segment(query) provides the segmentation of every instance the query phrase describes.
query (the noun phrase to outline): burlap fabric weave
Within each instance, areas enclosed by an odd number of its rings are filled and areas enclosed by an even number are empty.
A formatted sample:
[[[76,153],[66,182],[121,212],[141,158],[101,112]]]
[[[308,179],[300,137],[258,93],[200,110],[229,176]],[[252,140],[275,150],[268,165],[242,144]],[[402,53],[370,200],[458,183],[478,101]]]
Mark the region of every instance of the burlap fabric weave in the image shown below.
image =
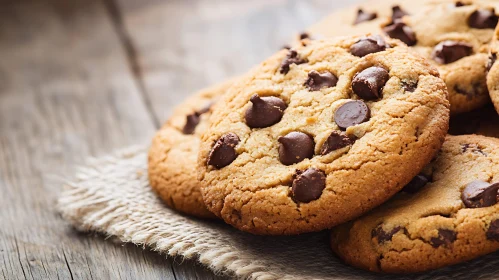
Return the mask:
[[[288,237],[270,237],[256,236],[241,232],[219,221],[204,221],[183,216],[169,209],[157,198],[148,185],[146,149],[136,147],[121,151],[112,156],[89,160],[88,164],[77,172],[76,179],[68,183],[59,200],[59,208],[65,218],[79,230],[100,232],[118,238],[123,241],[149,247],[160,253],[188,258],[198,258],[200,262],[214,271],[239,278],[260,279],[379,279],[388,277],[365,272],[345,265],[329,249],[327,232],[314,233]],[[388,276],[393,279],[499,279],[499,253],[495,253],[467,263],[422,274],[395,277]]]

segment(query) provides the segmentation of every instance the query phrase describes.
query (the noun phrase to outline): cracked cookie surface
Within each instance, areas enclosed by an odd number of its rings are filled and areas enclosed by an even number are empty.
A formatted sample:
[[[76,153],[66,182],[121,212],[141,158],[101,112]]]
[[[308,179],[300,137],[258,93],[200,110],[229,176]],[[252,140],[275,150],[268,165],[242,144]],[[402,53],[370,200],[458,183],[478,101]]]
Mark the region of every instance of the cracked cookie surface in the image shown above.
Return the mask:
[[[364,269],[379,272],[404,273],[424,271],[462,262],[499,250],[499,139],[474,135],[465,136],[448,136],[437,159],[430,164],[399,193],[389,201],[365,216],[335,228],[331,231],[331,245],[334,251],[349,264]]]
[[[154,136],[148,155],[148,170],[150,185],[157,194],[168,206],[181,212],[194,216],[204,218],[215,218],[216,216],[206,209],[202,198],[196,171],[196,167],[200,136],[206,129],[208,118],[211,113],[211,106],[227,89],[233,83],[235,78],[201,91],[189,98],[177,107],[171,117]]]
[[[486,67],[489,50],[489,44],[492,39],[499,12],[499,1],[445,0],[395,1],[389,0],[368,2],[358,7],[343,10],[332,14],[317,24],[311,27],[307,32],[310,38],[319,38],[342,35],[351,35],[371,33],[384,33],[401,40],[410,45],[412,49],[429,60],[439,71],[448,88],[452,115],[470,111],[481,107],[490,102],[486,79]]]
[[[209,127],[201,141],[198,165],[204,201],[211,211],[236,228],[257,234],[281,235],[317,231],[328,228],[358,216],[385,201],[397,192],[432,159],[441,146],[448,128],[449,113],[446,87],[436,70],[420,57],[412,55],[400,41],[376,36],[372,37],[350,37],[312,41],[308,44],[292,50],[282,50],[254,69],[243,79],[234,84],[214,108]],[[369,54],[357,52],[359,44],[372,50]]]

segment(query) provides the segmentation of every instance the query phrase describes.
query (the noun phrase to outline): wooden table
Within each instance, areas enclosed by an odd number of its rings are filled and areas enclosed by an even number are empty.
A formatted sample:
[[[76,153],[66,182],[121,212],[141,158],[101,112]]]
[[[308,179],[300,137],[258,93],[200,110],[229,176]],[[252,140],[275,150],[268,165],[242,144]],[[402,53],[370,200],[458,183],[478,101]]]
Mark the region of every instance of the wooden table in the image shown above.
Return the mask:
[[[222,279],[191,260],[174,259],[131,245],[124,245],[106,241],[103,236],[76,232],[57,213],[55,202],[64,178],[70,177],[77,165],[82,164],[87,156],[98,156],[127,145],[148,143],[154,132],[169,115],[173,107],[193,91],[243,72],[281,47],[295,34],[336,7],[347,5],[349,1],[335,0],[256,0],[248,1],[226,0],[211,1],[205,0],[3,0],[0,8],[0,279]]]

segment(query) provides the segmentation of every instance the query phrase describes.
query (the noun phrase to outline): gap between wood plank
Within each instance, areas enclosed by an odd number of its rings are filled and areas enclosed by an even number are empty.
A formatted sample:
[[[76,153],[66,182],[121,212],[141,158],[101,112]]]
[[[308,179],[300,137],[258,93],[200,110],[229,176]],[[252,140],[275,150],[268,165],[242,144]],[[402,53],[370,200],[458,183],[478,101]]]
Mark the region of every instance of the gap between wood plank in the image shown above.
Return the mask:
[[[67,258],[66,254],[63,248],[62,250],[65,262],[70,274],[71,278],[71,280],[74,280],[74,277],[68,261]]]
[[[124,25],[123,18],[117,3],[113,0],[102,0],[105,7],[110,17],[112,24],[125,51],[126,57],[134,79],[137,84],[143,101],[147,109],[148,113],[156,128],[159,128],[161,124],[159,120],[154,113],[150,98],[149,97],[143,80],[143,76],[138,59],[137,50],[132,41]]]
[[[23,264],[21,260],[21,256],[20,254],[18,242],[17,237],[14,237],[15,244],[18,257],[19,262],[25,279],[27,279],[25,270],[24,269]]]

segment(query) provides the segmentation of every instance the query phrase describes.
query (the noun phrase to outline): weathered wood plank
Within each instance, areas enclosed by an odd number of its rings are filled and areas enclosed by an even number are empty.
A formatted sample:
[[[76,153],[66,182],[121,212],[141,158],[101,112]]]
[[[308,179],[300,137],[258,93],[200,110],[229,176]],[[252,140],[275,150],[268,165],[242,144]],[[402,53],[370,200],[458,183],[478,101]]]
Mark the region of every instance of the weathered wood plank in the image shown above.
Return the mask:
[[[66,1],[49,0],[45,1],[12,1],[3,3],[0,12],[0,203],[0,279],[174,279],[174,273],[170,262],[164,256],[130,245],[113,244],[100,237],[77,233],[59,217],[55,209],[55,199],[62,185],[60,178],[72,174],[75,164],[81,164],[86,156],[103,154],[126,145],[148,142],[154,131],[154,124],[144,102],[121,42],[118,37],[105,7],[101,1]]]
[[[180,0],[162,1],[158,0],[116,0],[123,14],[122,18],[135,50],[146,93],[156,116],[162,122],[168,117],[173,107],[194,91],[244,72],[278,50],[296,35],[334,9],[361,1],[323,0],[304,1],[290,0],[264,0],[242,1],[225,0],[219,1],[192,0],[188,1]]]

